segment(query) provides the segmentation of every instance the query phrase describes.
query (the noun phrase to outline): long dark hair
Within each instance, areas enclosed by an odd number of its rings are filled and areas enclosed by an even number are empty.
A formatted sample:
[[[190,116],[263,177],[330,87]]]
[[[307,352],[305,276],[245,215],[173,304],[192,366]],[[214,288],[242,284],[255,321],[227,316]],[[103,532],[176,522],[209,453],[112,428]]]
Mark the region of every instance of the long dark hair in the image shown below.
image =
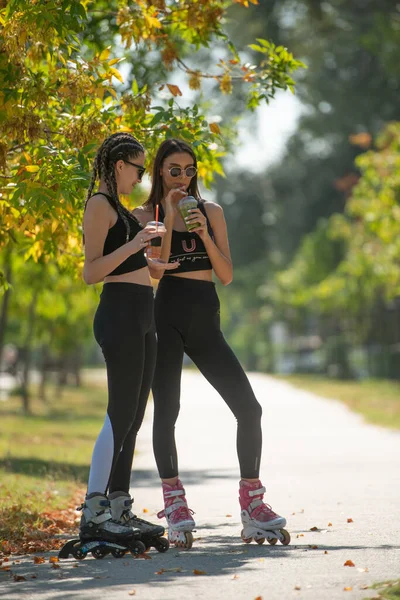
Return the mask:
[[[162,177],[160,173],[165,159],[172,154],[185,152],[190,155],[193,160],[194,165],[197,169],[197,159],[195,154],[190,145],[182,140],[172,138],[164,141],[160,146],[157,152],[154,163],[152,177],[152,186],[149,197],[144,206],[152,209],[154,213],[156,205],[160,203],[163,197],[163,184]],[[198,187],[197,173],[191,180],[187,191],[188,195],[194,196],[197,200],[201,200],[200,193]]]
[[[92,194],[97,179],[103,179],[107,187],[108,193],[110,197],[108,199],[111,205],[117,212],[125,224],[126,230],[126,240],[129,241],[130,229],[130,222],[134,221],[137,222],[129,210],[121,204],[118,194],[115,172],[115,165],[118,160],[127,160],[131,158],[135,158],[140,154],[145,152],[143,147],[134,136],[126,132],[119,132],[111,135],[105,139],[97,152],[94,163],[91,181],[88,190],[85,205],[85,210],[88,201]]]

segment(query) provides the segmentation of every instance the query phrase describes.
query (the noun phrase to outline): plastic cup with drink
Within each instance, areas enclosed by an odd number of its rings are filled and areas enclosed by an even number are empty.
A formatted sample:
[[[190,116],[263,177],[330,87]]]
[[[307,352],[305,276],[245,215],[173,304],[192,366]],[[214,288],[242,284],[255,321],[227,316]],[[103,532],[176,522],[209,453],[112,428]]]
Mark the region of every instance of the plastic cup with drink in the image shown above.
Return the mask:
[[[187,196],[178,201],[177,207],[182,218],[185,224],[187,231],[191,231],[196,228],[201,224],[197,222],[192,222],[188,223],[185,218],[192,216],[189,211],[198,207],[198,201],[192,196]]]
[[[146,252],[147,258],[155,260],[159,260],[161,257],[161,238],[160,236],[152,238],[149,243],[147,247]],[[146,224],[146,227],[151,227],[156,229],[156,231],[161,231],[165,232],[165,227],[163,223],[158,221],[151,221]]]

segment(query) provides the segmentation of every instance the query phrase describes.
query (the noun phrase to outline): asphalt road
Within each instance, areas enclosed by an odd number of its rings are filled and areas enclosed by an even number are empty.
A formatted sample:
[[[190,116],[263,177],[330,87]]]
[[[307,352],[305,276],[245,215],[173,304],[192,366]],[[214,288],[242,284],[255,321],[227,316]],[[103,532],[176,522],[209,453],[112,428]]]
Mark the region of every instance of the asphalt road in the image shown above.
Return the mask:
[[[182,407],[176,431],[180,458],[181,478],[185,486],[190,507],[194,510],[197,527],[194,546],[190,551],[171,549],[163,555],[151,550],[150,560],[125,558],[86,559],[78,562],[70,558],[55,569],[48,561],[35,566],[32,555],[14,558],[10,561],[13,575],[25,577],[25,581],[16,581],[0,570],[0,597],[12,600],[96,599],[105,597],[118,600],[133,598],[153,600],[197,599],[284,600],[289,599],[324,600],[372,598],[378,594],[368,587],[374,582],[397,578],[400,574],[400,434],[368,425],[339,402],[322,399],[260,374],[251,374],[250,378],[263,409],[264,444],[261,477],[267,490],[265,499],[279,513],[286,516],[292,539],[291,546],[246,545],[241,542],[238,496],[238,470],[235,446],[235,420],[221,399],[198,373],[188,370],[183,376]],[[152,404],[150,402],[145,421],[139,436],[132,480],[132,491],[139,516],[157,521],[156,512],[162,508],[162,496],[151,447]],[[344,566],[350,560],[354,566]]]

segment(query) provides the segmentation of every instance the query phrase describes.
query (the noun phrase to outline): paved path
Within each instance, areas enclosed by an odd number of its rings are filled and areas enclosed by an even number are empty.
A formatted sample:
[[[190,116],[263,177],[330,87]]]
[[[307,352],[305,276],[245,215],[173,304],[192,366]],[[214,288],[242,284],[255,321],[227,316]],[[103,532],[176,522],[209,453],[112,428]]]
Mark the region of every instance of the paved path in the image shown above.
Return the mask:
[[[364,424],[362,419],[337,402],[325,400],[259,374],[250,375],[251,381],[263,408],[264,438],[262,477],[268,491],[266,499],[279,512],[287,517],[292,539],[291,546],[244,545],[239,538],[238,473],[235,449],[235,421],[223,402],[201,376],[194,372],[185,372],[183,380],[183,405],[177,428],[177,439],[180,451],[181,476],[198,525],[195,544],[191,551],[171,550],[164,555],[151,551],[151,560],[136,560],[132,558],[76,561],[70,559],[54,570],[50,564],[33,565],[32,557],[22,557],[19,563],[12,565],[13,573],[25,576],[28,581],[10,582],[4,573],[0,582],[0,596],[9,600],[75,600],[105,597],[118,600],[132,598],[151,600],[196,599],[285,600],[289,599],[324,600],[372,598],[377,593],[365,587],[374,582],[400,577],[400,529],[398,517],[400,505],[400,434]],[[152,407],[151,403],[140,435],[132,485],[137,513],[154,520],[162,498],[151,448],[151,429]],[[343,566],[350,559],[355,567]],[[202,575],[193,574],[195,570],[204,571]]]

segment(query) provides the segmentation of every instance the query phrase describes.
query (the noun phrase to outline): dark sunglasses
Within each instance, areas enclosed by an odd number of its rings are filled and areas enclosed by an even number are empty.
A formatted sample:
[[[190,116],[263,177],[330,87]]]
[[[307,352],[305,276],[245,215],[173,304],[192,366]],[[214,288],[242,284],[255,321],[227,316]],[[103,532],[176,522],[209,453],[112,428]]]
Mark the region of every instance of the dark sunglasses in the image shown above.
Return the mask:
[[[179,167],[173,167],[169,169],[168,170],[171,176],[174,177],[179,177],[182,173],[183,172],[184,173],[186,177],[191,178],[195,176],[197,172],[197,168],[194,166],[190,166],[185,169],[183,169]]]
[[[124,162],[137,168],[138,170],[139,179],[142,179],[146,169],[143,166],[139,165],[136,164],[127,160],[123,159]]]

